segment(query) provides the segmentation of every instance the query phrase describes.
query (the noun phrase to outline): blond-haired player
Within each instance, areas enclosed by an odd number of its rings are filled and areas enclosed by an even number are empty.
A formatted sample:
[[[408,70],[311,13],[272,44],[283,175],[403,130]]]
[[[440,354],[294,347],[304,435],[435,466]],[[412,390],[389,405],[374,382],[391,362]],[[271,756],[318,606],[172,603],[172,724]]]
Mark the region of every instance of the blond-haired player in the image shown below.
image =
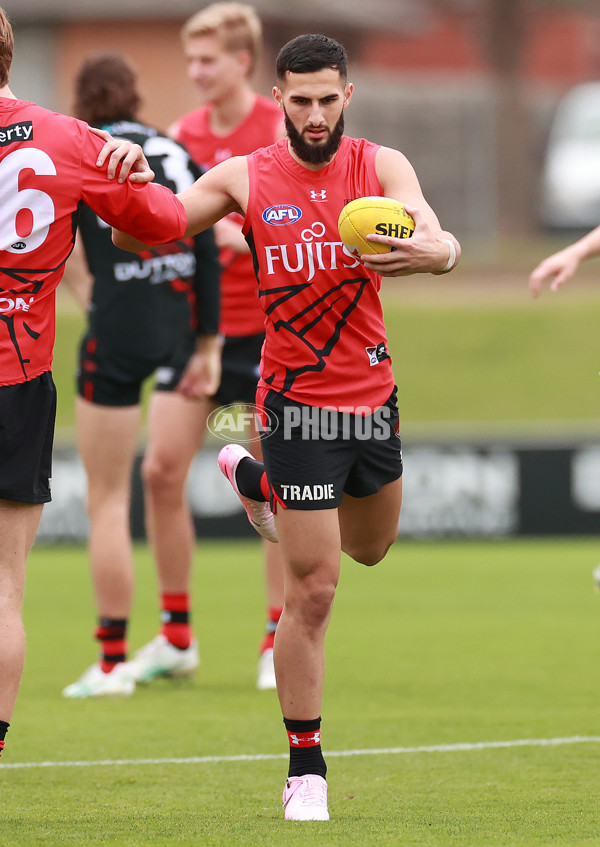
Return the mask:
[[[249,250],[241,232],[242,217],[233,213],[214,226],[222,264],[220,333],[224,337],[221,384],[216,394],[207,401],[188,405],[178,419],[174,433],[167,398],[156,393],[151,400],[151,418],[157,428],[163,420],[171,438],[153,440],[158,449],[147,451],[142,469],[146,488],[149,525],[160,580],[167,584],[170,574],[190,569],[193,547],[184,492],[189,465],[203,441],[209,414],[219,406],[254,403],[261,349],[264,339],[264,316],[258,300],[256,279]],[[251,82],[262,51],[262,25],[254,9],[247,4],[225,2],[212,4],[192,16],[182,28],[182,42],[189,75],[197,90],[202,105],[176,122],[169,131],[174,139],[184,144],[196,163],[206,170],[231,157],[248,154],[260,147],[268,146],[284,134],[281,112],[273,100],[256,93]],[[264,544],[267,610],[266,632],[259,646],[258,689],[274,689],[273,640],[283,604],[282,557],[276,545]],[[151,642],[146,649],[142,648],[135,660],[140,676],[152,678],[160,642]],[[260,442],[256,436],[249,446],[260,459]]]

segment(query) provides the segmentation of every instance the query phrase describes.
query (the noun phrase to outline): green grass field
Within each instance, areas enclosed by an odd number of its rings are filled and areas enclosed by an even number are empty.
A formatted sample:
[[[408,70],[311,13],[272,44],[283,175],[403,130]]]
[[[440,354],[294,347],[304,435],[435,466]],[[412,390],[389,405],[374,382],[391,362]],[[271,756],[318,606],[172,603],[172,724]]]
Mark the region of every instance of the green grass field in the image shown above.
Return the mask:
[[[598,759],[600,752],[600,597],[593,589],[591,572],[599,559],[598,540],[552,540],[538,541],[397,543],[381,566],[367,570],[345,559],[327,644],[328,669],[323,714],[323,744],[328,756],[331,822],[292,825],[283,821],[279,798],[286,771],[286,741],[275,693],[254,690],[256,652],[263,624],[260,544],[199,544],[194,586],[196,626],[203,662],[195,682],[157,681],[124,700],[66,701],[59,692],[95,659],[94,614],[85,550],[77,547],[36,547],[31,555],[25,604],[28,647],[27,667],[0,768],[2,845],[246,845],[425,845],[429,847],[496,845],[600,845]],[[157,625],[156,586],[148,551],[140,546],[136,552],[138,586],[130,638],[133,649],[155,635]]]

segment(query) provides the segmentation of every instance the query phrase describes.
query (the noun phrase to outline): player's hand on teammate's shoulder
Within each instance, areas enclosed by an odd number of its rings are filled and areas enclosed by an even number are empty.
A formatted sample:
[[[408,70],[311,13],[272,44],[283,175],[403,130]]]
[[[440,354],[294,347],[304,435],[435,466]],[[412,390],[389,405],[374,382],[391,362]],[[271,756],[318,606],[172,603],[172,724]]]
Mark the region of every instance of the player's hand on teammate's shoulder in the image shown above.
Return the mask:
[[[90,131],[105,141],[104,147],[100,151],[96,165],[101,168],[108,160],[107,173],[108,179],[113,179],[118,172],[117,181],[122,184],[128,177],[130,182],[141,184],[152,181],[155,175],[151,169],[140,145],[136,144],[124,139],[113,138],[106,130],[90,127]]]
[[[399,238],[374,234],[367,236],[367,240],[389,245],[393,248],[390,252],[374,254],[365,254],[360,257],[363,265],[367,268],[375,271],[383,276],[405,276],[420,272],[441,273],[449,259],[449,245],[445,239],[433,231],[426,217],[420,209],[405,204],[405,209],[415,220],[415,230],[410,238]]]

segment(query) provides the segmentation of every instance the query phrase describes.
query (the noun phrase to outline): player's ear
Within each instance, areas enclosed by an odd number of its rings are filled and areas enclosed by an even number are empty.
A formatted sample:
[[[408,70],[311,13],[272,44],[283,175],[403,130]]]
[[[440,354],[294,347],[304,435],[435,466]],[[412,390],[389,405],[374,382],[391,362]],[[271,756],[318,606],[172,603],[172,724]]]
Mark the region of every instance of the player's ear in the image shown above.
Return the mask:
[[[245,49],[241,49],[236,52],[237,61],[245,77],[249,77],[251,72],[253,61],[252,56],[249,50]]]
[[[352,97],[353,92],[354,88],[353,84],[351,82],[347,82],[345,86],[343,108],[346,108],[349,104]]]
[[[273,86],[272,93],[280,109],[283,109],[283,96],[281,91],[278,86]]]

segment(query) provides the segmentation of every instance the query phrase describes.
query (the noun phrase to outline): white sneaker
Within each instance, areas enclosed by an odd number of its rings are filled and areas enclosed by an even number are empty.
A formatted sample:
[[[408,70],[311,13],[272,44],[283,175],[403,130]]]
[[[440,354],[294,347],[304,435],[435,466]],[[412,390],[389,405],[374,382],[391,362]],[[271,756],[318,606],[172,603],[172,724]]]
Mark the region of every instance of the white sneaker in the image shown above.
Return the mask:
[[[65,698],[83,698],[103,696],[129,696],[133,694],[135,689],[135,681],[128,670],[126,663],[122,662],[115,665],[114,669],[108,673],[104,673],[98,663],[88,668],[76,682],[65,687],[62,693]]]
[[[187,649],[179,649],[170,644],[164,635],[159,634],[156,638],[136,651],[133,659],[126,663],[133,679],[137,682],[148,682],[159,676],[173,677],[187,677],[192,676],[199,666],[200,662],[197,641],[193,640]]]
[[[260,690],[265,690],[276,689],[276,680],[273,656],[273,648],[268,648],[260,656],[258,665],[257,688]]]
[[[243,446],[235,444],[228,444],[219,452],[218,459],[219,468],[228,479],[243,505],[250,523],[262,537],[274,543],[279,542],[273,514],[269,503],[252,500],[241,494],[238,489],[235,477],[235,473],[240,461],[244,458],[254,458]]]
[[[318,775],[309,774],[297,777],[288,777],[283,792],[282,803],[285,810],[285,819],[301,821],[314,820],[329,821],[329,815],[327,801],[327,781]]]

